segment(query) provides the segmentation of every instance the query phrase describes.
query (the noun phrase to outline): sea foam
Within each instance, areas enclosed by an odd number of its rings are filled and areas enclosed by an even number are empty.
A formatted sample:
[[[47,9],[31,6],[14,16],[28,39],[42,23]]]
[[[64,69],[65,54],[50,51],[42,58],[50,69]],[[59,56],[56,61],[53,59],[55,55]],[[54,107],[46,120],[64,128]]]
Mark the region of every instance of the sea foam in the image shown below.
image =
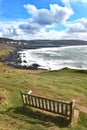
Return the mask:
[[[21,61],[21,66],[30,66],[34,64],[38,64],[39,66],[39,68],[51,70],[58,70],[66,67],[69,68],[78,69],[87,70],[87,46],[71,46],[67,47],[55,47],[47,48],[31,49],[23,50],[19,52],[20,56],[22,63]]]

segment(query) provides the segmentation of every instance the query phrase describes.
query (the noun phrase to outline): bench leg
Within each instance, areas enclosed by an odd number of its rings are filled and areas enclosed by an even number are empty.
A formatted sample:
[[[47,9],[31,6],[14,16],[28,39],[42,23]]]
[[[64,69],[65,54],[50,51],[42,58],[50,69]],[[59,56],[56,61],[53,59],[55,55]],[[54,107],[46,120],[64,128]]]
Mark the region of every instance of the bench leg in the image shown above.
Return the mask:
[[[71,122],[69,123],[73,126],[74,126],[78,123],[79,111],[78,110],[74,110],[73,116],[70,120]]]

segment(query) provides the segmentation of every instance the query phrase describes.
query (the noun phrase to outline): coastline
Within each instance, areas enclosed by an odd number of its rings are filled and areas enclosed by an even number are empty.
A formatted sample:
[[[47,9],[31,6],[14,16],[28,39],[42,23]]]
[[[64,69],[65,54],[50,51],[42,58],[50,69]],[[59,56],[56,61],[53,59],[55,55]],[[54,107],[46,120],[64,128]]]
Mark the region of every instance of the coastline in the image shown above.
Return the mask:
[[[33,63],[33,64],[29,66],[25,65],[22,66],[21,64],[22,62],[20,56],[21,55],[17,52],[22,51],[16,48],[14,48],[13,51],[12,51],[7,55],[3,56],[5,57],[0,57],[0,62],[3,62],[7,65],[11,67],[12,67],[20,69],[33,70],[42,70],[55,71],[65,69],[70,69],[82,71],[86,71],[87,69],[81,68],[83,69],[73,67],[69,67],[65,66],[58,69],[52,69],[54,70],[50,69],[50,67],[46,69],[46,68],[41,67],[38,63]],[[68,46],[66,47],[60,47],[63,48],[67,48],[74,47],[78,47],[76,46]],[[25,61],[24,61],[25,63],[27,62]]]
[[[15,49],[7,55],[5,55],[1,57],[0,58],[0,62],[3,62],[7,65],[11,67],[17,68],[20,69],[33,70],[45,70],[47,69],[43,69],[37,68],[40,66],[38,64],[34,64],[30,66],[21,66],[21,62],[22,62],[20,58],[19,53],[18,54],[19,50],[17,49]]]
[[[83,46],[83,49],[82,46],[68,46],[66,47],[62,47],[42,48],[26,50],[21,51],[20,53],[20,57],[22,62],[20,62],[20,66],[24,68],[34,69],[32,68],[35,67],[35,69],[44,69],[52,71],[55,70],[59,70],[65,68],[76,69],[83,70],[87,70],[87,65],[86,61],[87,57],[86,54],[87,56],[87,50],[86,52],[87,46]]]

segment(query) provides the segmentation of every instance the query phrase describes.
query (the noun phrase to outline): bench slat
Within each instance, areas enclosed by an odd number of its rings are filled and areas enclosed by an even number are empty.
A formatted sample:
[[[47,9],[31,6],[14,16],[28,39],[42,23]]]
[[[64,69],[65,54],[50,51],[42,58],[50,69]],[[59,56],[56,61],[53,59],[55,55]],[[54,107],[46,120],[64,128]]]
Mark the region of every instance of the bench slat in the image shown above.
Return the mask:
[[[22,91],[21,92],[22,100],[24,105],[26,105],[30,106],[44,110],[58,114],[65,116],[70,117],[70,122],[72,120],[73,116],[74,107],[75,101],[74,103],[72,102],[68,102],[60,101],[48,98],[43,97],[36,95],[31,94],[27,94]]]

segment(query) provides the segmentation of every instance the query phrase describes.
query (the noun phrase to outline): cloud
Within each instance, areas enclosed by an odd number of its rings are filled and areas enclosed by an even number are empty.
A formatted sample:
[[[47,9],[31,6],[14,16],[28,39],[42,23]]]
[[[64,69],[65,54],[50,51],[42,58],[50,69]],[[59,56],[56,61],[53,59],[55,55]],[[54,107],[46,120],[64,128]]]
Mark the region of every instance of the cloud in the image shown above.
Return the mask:
[[[87,26],[87,20],[86,18],[82,18],[80,19],[79,19],[75,21],[70,22],[65,24],[66,25],[66,29],[61,31],[55,30],[55,24],[54,26],[52,25],[51,25],[41,28],[37,27],[39,28],[36,32],[35,29],[33,33],[33,31],[26,32],[26,28],[28,27],[22,28],[24,29],[19,28],[21,24],[22,25],[26,25],[27,23],[27,21],[24,22],[23,20],[21,21],[11,21],[6,23],[6,22],[1,23],[0,21],[0,36],[16,39],[24,39],[28,40],[37,39],[79,39],[83,40],[87,38],[87,33],[86,29],[82,31],[83,30],[79,29]],[[46,28],[51,28],[52,26],[52,29],[48,31],[46,31]],[[78,29],[77,31],[76,25],[80,26],[78,28]],[[37,25],[33,25],[31,26],[35,26]]]
[[[63,4],[67,7],[71,8],[72,3],[75,3],[73,4],[78,3],[84,4],[87,3],[87,0],[61,0]]]
[[[13,21],[6,21],[0,22],[0,36],[16,39],[24,39],[28,40],[35,39],[79,39],[83,40],[86,39],[87,35],[87,29],[86,31],[87,25],[87,18],[83,18],[72,21],[69,21],[70,15],[71,17],[74,13],[74,12],[70,6],[70,3],[68,3],[72,0],[62,0],[64,4],[65,1],[66,6],[60,6],[57,4],[50,4],[50,6],[49,10],[47,9],[38,9],[33,5],[29,5],[31,4],[24,5],[24,7],[27,11],[29,14],[29,19],[24,19]],[[61,27],[62,24],[64,30],[62,30],[58,31],[56,28]],[[75,3],[76,0],[74,0]]]
[[[2,37],[2,33],[0,31],[0,37]]]
[[[37,33],[37,30],[38,32],[41,28],[41,26],[39,24],[35,23],[26,23],[19,25],[19,29],[20,29],[27,34],[28,33],[33,33],[31,34],[36,33]]]
[[[42,26],[37,28],[38,30],[35,32],[27,33],[28,34],[26,35],[25,35],[26,33],[25,32],[23,36],[25,37],[24,38],[28,39],[26,38],[33,39],[79,39],[83,40],[86,39],[87,35],[87,29],[86,31],[87,27],[87,18],[80,18],[82,19],[78,19],[73,21],[69,21],[64,24],[64,25],[66,28],[66,29],[61,31],[55,30],[55,28],[57,24],[56,25],[54,24],[46,26],[43,26],[43,29]],[[50,28],[52,27],[52,29],[50,29],[50,30],[46,32],[46,28]],[[32,26],[34,26],[33,24]]]
[[[28,13],[32,15],[33,21],[34,22],[35,22],[42,25],[46,25],[54,23],[60,23],[58,24],[62,23],[61,24],[65,22],[67,20],[68,20],[71,15],[73,15],[74,12],[73,11],[71,8],[59,6],[58,4],[50,4],[50,10],[46,9],[38,9],[33,5],[28,4],[23,6],[27,9]]]
[[[87,31],[87,18],[80,18],[82,19],[78,19],[77,22],[81,23],[85,28]]]
[[[25,23],[21,20],[22,21],[17,20],[19,21],[5,21],[1,22],[0,20],[0,33],[2,37],[7,37],[11,38],[18,37],[20,34],[20,37],[23,33],[23,31],[19,29],[19,25]]]
[[[51,26],[56,23],[56,24],[60,24],[60,25],[65,23],[70,17],[74,13],[72,9],[67,7],[62,7],[57,4],[50,4],[50,8],[49,10],[47,9],[38,9],[33,5],[28,4],[23,6],[25,7],[23,8],[26,8],[28,13],[29,13],[30,16],[31,14],[31,18],[29,18],[28,22],[23,24],[21,24],[19,25],[19,29],[20,29],[25,33],[29,33],[33,34],[37,33],[37,32],[42,30],[46,28],[48,25]]]
[[[63,4],[67,7],[70,7],[71,9],[70,0],[61,0]]]
[[[83,32],[87,32],[87,31],[84,26],[85,25],[83,25],[80,23],[75,23],[71,25],[70,26],[68,31],[71,33],[76,33]]]
[[[23,8],[27,9],[27,11],[28,13],[34,15],[32,16],[36,15],[37,11],[37,9],[34,5],[28,4],[23,6],[25,7]]]
[[[16,37],[17,39],[17,37],[22,35],[23,34],[21,30],[17,28],[13,27],[9,27],[11,28],[3,28],[1,32],[2,37],[7,37],[12,38]]]
[[[83,33],[87,32],[87,18],[80,18],[82,19],[78,19],[74,21],[73,21],[67,25],[68,28],[68,32],[73,33]]]
[[[57,26],[57,24],[55,25],[55,24],[44,26],[38,25],[40,24],[34,23],[32,25],[32,19],[30,20],[25,20],[27,21],[22,20],[18,21],[10,21],[0,22],[0,36],[16,39],[24,39],[28,40],[37,39],[79,39],[83,40],[87,38],[87,29],[86,31],[87,25],[87,18],[80,18],[82,19],[78,19],[70,22],[70,21],[67,22],[63,25],[66,27],[65,30],[60,31],[56,30],[55,30],[56,25]],[[49,29],[49,31],[46,31],[46,29]]]

